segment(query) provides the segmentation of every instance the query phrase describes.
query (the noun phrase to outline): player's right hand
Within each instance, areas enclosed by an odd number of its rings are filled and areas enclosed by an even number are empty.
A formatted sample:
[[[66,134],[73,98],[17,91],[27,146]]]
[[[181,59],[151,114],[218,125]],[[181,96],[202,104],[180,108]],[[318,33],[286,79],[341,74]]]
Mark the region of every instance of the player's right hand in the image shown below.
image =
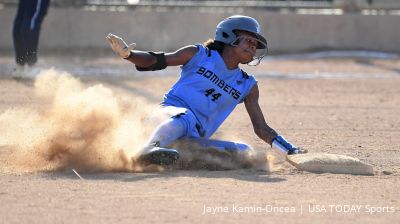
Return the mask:
[[[119,55],[121,57],[125,59],[129,57],[131,52],[134,48],[137,45],[134,43],[132,43],[129,45],[126,44],[123,39],[113,34],[109,33],[106,37],[107,42],[109,43],[113,51]]]

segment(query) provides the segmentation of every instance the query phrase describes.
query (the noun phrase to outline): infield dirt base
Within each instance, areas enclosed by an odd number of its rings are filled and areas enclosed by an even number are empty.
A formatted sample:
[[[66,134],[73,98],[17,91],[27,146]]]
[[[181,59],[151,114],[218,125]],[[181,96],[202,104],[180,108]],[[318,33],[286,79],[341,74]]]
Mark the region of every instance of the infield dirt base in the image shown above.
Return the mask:
[[[304,73],[311,69],[330,72],[341,70],[367,75],[367,77],[322,79],[285,79],[257,76],[260,88],[260,105],[269,124],[293,143],[310,151],[348,155],[374,165],[375,176],[361,176],[337,174],[314,174],[297,170],[286,162],[272,161],[271,172],[254,169],[243,169],[224,171],[194,170],[168,170],[161,172],[142,173],[126,172],[78,172],[85,180],[80,180],[70,168],[60,171],[32,172],[10,168],[10,157],[15,147],[4,144],[6,138],[1,136],[0,157],[0,223],[152,223],[156,222],[175,223],[208,223],[213,222],[236,223],[397,223],[400,219],[400,194],[398,188],[400,184],[400,67],[398,61],[376,61],[375,66],[363,64],[354,66],[351,59],[344,61],[317,60],[313,62],[289,61],[268,62],[264,65],[275,71],[291,73],[293,69]],[[134,102],[138,98],[151,105],[159,103],[163,95],[176,80],[177,76],[118,77],[84,76],[80,78],[83,88],[99,84],[112,91],[113,96]],[[0,114],[12,109],[38,110],[46,106],[35,101],[33,80],[18,80],[3,77],[0,81]],[[239,105],[214,137],[226,140],[243,140],[250,144],[258,151],[267,151],[271,148],[255,136],[249,118],[243,105]],[[384,78],[371,77],[367,74],[375,74]],[[19,124],[9,123],[10,127]]]

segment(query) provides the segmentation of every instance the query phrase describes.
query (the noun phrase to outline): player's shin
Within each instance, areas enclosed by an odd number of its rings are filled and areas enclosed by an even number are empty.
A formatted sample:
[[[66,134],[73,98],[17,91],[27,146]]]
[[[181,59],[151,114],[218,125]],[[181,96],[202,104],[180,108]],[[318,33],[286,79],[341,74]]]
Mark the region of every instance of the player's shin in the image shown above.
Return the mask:
[[[186,131],[186,128],[183,123],[179,118],[172,118],[159,125],[153,134],[147,146],[146,145],[139,154],[139,158],[137,160],[139,163],[144,165],[151,164],[166,165],[170,165],[176,162],[179,158],[179,153],[176,149],[165,148],[170,145],[176,140],[184,135]]]

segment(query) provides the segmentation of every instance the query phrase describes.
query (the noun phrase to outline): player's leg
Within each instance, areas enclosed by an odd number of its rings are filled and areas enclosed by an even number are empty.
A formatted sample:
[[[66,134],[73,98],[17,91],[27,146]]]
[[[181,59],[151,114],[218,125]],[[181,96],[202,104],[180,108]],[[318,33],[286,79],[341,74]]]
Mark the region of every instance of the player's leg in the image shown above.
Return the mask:
[[[184,121],[184,120],[179,117],[175,116],[165,121],[158,126],[151,136],[149,141],[149,145],[154,144],[156,144],[161,147],[167,147],[171,145],[174,141],[186,135],[187,131],[187,126]]]
[[[179,117],[178,115],[167,120],[159,125],[153,133],[149,141],[148,146],[145,147],[140,154],[138,161],[143,164],[153,164],[168,165],[174,163],[179,157],[179,152],[174,149],[166,148],[169,146],[175,141],[183,136],[185,136],[187,131],[187,127],[184,120]]]
[[[27,41],[27,61],[28,65],[32,66],[33,65],[37,62],[37,55],[39,39],[41,24],[44,18],[47,13],[48,6],[49,4],[49,0],[35,0],[33,1],[32,2],[33,6],[33,11],[31,11],[29,24],[29,29]]]
[[[15,57],[17,65],[22,66],[26,63],[24,59],[26,52],[25,53],[24,40],[23,25],[25,17],[25,12],[27,9],[24,3],[24,0],[20,0],[19,2],[17,11],[13,26],[13,41],[14,45]]]
[[[249,145],[242,143],[226,141],[209,139],[201,138],[189,138],[189,141],[195,142],[196,143],[202,147],[207,148],[211,148],[216,149],[220,151],[235,152],[243,152],[253,149]]]

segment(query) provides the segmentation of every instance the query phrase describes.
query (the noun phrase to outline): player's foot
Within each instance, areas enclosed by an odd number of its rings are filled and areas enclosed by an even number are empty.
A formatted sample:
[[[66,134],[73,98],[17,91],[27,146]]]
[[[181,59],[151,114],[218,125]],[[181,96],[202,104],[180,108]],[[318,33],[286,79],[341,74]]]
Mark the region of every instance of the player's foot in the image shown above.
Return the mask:
[[[178,151],[173,149],[163,148],[155,146],[149,150],[144,154],[140,156],[137,160],[140,164],[145,165],[155,164],[160,165],[170,165],[174,163],[179,159],[179,155]]]
[[[295,149],[291,150],[288,151],[288,155],[299,154],[304,154],[308,152],[308,150],[300,148],[293,148]]]
[[[39,67],[36,65],[29,65],[26,71],[25,70],[25,74],[26,78],[31,79],[35,79],[36,75],[37,77],[40,72],[41,72],[43,68]]]
[[[17,80],[20,79],[24,78],[26,70],[25,71],[25,67],[26,66],[17,64],[12,70],[11,74],[12,78]]]

